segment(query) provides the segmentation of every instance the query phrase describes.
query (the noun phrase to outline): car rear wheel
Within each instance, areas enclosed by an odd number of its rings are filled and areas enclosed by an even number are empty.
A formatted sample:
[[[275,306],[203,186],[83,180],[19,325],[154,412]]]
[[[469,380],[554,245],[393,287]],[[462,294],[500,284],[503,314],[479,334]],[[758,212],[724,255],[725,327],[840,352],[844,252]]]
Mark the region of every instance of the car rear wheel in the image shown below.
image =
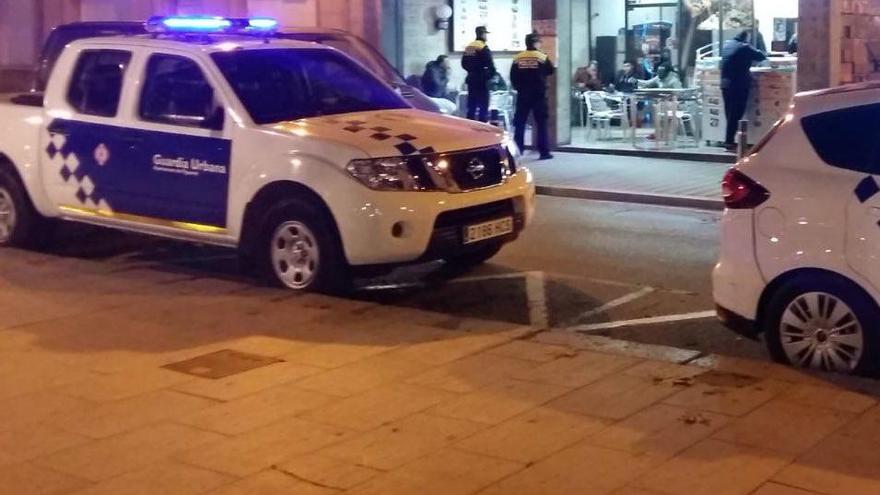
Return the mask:
[[[6,170],[0,169],[0,247],[6,246],[25,247],[38,247],[48,242],[54,232],[54,223],[39,214],[31,204],[20,181]]]
[[[350,288],[351,282],[350,270],[345,260],[339,240],[332,223],[323,213],[303,201],[291,200],[278,205],[270,212],[263,232],[261,262],[263,272],[268,280],[275,285],[297,291],[310,292],[340,293]]]
[[[783,286],[771,300],[766,321],[766,343],[773,358],[779,362],[807,368],[847,373],[867,373],[876,371],[880,349],[876,327],[880,319],[880,313],[875,302],[860,289],[851,283],[836,278],[819,276],[807,279],[796,280]]]

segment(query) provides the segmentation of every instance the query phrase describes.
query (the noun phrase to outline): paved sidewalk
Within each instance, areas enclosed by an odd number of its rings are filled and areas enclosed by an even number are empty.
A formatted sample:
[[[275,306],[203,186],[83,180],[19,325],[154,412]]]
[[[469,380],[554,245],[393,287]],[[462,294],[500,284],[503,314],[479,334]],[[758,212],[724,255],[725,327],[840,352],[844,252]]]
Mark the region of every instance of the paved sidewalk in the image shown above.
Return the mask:
[[[148,269],[117,270],[105,263],[6,250],[0,268],[0,492],[12,495],[52,494],[103,495],[439,494],[794,495],[872,495],[880,492],[880,413],[876,382],[812,375],[762,362],[696,356],[693,351],[648,347],[577,335],[373,303],[316,296],[299,297],[233,280],[207,279]]]
[[[525,160],[534,173],[540,194],[556,196],[702,208],[707,209],[723,209],[723,203],[720,198],[720,182],[729,165],[725,164],[649,158],[555,152],[553,160],[535,162],[534,155],[528,154]]]

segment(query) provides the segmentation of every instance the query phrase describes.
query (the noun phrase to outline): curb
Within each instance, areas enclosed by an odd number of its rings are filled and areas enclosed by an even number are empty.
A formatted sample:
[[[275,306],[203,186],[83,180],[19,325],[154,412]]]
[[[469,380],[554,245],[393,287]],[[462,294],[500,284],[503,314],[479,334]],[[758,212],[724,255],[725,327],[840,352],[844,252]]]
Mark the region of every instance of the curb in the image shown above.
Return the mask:
[[[647,158],[689,161],[705,162],[734,165],[737,159],[735,155],[691,152],[661,151],[652,151],[632,149],[613,149],[582,147],[565,145],[557,147],[554,151],[560,152],[582,154],[605,155]]]
[[[631,203],[649,205],[700,209],[714,211],[723,211],[725,207],[724,202],[720,200],[704,197],[676,195],[669,195],[653,193],[609,190],[587,189],[537,185],[536,188],[537,194],[546,196],[568,198]]]

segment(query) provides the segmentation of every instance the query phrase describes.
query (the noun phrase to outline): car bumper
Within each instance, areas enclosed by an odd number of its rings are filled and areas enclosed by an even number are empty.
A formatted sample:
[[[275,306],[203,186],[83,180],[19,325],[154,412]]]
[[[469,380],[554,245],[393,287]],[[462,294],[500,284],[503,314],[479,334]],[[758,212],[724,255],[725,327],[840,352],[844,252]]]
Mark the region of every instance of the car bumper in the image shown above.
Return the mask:
[[[721,221],[721,241],[720,256],[712,275],[714,300],[717,305],[748,320],[756,320],[759,302],[766,283],[760,271],[755,256],[753,226],[753,213],[749,210],[726,210]]]
[[[535,189],[531,173],[525,167],[503,184],[485,189],[461,193],[429,192],[371,192],[333,208],[348,262],[353,266],[407,263],[441,258],[474,249],[477,245],[464,245],[462,237],[465,226],[511,216],[514,220],[514,233],[491,240],[497,242],[511,242],[530,223],[534,213]]]
[[[750,339],[757,340],[759,332],[756,322],[754,320],[746,318],[730,310],[719,305],[716,305],[716,313],[721,323],[734,332]]]

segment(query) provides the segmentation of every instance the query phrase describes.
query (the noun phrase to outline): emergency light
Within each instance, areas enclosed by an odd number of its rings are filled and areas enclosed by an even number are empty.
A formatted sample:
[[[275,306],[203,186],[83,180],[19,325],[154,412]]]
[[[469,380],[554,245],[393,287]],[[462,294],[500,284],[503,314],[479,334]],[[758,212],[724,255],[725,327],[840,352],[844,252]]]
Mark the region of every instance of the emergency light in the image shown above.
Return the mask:
[[[274,32],[278,26],[278,20],[263,17],[247,18],[230,18],[215,16],[153,16],[146,23],[146,31],[153,33],[201,33],[208,34],[212,33],[241,34],[266,34]]]

